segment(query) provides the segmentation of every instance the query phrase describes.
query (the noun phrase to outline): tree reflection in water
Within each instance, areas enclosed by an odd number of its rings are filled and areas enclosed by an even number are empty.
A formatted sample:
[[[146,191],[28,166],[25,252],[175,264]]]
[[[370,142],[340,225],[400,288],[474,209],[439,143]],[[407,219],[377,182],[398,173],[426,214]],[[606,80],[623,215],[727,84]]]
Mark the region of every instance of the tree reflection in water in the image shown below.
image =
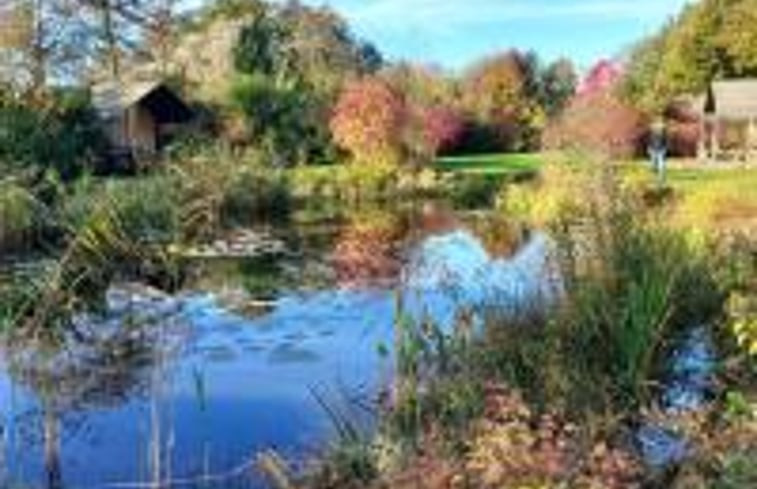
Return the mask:
[[[158,310],[145,307],[145,301],[158,298],[158,293],[140,287],[132,297],[128,288],[109,294],[109,312],[107,317],[96,315],[82,315],[76,318],[58,341],[31,345],[16,341],[5,348],[7,371],[15,384],[33,394],[37,402],[22,413],[11,413],[12,420],[2,433],[6,443],[0,453],[7,449],[29,452],[33,447],[41,447],[46,484],[49,489],[59,489],[65,486],[61,450],[64,437],[74,437],[82,430],[86,430],[86,414],[94,410],[117,407],[138,396],[150,396],[155,411],[151,419],[149,462],[153,476],[160,476],[161,442],[159,403],[163,378],[161,365],[180,345],[179,338],[169,338],[170,333],[179,329],[170,327],[176,311],[169,307]],[[10,448],[8,439],[20,437]]]

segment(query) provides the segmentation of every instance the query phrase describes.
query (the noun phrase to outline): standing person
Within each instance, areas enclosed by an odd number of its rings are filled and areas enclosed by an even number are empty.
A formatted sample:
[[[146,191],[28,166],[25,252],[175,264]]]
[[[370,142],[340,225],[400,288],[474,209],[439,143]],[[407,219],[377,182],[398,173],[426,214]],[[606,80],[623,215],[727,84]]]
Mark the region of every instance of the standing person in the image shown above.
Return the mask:
[[[658,174],[658,183],[662,186],[665,182],[667,148],[667,141],[665,124],[662,119],[658,119],[651,127],[648,149],[648,153],[650,158],[653,170]]]

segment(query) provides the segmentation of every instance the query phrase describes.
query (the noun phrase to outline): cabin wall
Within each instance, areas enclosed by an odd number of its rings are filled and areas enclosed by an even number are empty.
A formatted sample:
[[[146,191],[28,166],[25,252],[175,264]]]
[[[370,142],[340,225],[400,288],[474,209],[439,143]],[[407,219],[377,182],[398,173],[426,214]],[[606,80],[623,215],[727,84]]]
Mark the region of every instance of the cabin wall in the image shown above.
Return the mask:
[[[126,143],[132,150],[143,153],[153,153],[157,151],[157,124],[152,115],[147,109],[139,104],[137,104],[128,108],[125,113]]]

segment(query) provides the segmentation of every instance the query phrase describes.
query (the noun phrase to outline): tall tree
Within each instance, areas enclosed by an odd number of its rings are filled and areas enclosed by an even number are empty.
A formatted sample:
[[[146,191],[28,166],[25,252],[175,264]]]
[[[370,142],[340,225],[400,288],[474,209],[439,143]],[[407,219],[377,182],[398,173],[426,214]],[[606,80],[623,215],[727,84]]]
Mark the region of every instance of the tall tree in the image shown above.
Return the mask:
[[[461,84],[463,108],[472,116],[477,125],[477,130],[472,138],[472,145],[484,150],[529,150],[538,146],[539,133],[545,121],[545,114],[540,102],[539,64],[535,55],[512,50],[484,60],[473,67],[465,76]]]
[[[752,76],[757,75],[757,0],[742,0],[726,10],[722,20],[723,26],[717,41],[720,45],[723,53],[727,58],[728,67],[731,73]]]
[[[570,99],[575,93],[577,85],[578,77],[577,73],[573,64],[570,60],[564,58],[556,61],[547,66],[541,74],[542,96],[541,102],[546,111],[549,116],[554,116],[563,110]]]
[[[345,81],[352,78],[358,78],[375,70],[381,59],[370,46],[354,37],[343,20],[328,8],[311,8],[292,0],[281,7],[255,1],[246,4],[244,24],[239,31],[239,39],[233,50],[234,66],[240,76],[233,89],[233,100],[246,116],[251,135],[251,142],[272,147],[271,156],[284,156],[290,163],[317,160],[330,156],[335,147],[331,144],[328,124],[332,107]]]
[[[649,111],[661,112],[676,96],[702,93],[714,78],[757,77],[757,0],[703,0],[686,7],[680,15],[655,36],[640,43],[631,54],[623,87],[625,95],[635,104]]]
[[[402,156],[402,140],[406,114],[404,101],[399,93],[381,79],[374,77],[369,77],[348,84],[341,94],[334,110],[330,126],[334,140],[341,147],[351,153],[357,162],[365,164],[398,164]]]
[[[0,6],[0,76],[4,82],[14,87],[16,91],[29,93],[39,98],[51,77],[68,79],[80,68],[86,49],[84,42],[85,22],[77,10],[75,0],[8,0]]]

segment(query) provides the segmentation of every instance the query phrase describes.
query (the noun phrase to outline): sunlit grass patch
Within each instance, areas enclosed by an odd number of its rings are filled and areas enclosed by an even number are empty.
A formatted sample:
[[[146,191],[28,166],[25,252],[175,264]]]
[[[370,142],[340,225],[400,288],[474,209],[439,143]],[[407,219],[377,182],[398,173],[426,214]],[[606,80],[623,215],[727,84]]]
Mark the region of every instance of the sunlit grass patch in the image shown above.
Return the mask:
[[[537,153],[497,153],[495,154],[467,155],[444,157],[437,160],[436,167],[443,171],[453,171],[469,173],[504,174],[511,175],[535,173],[541,168],[544,160],[544,155]]]
[[[757,221],[757,169],[702,169],[700,170],[677,170],[670,173],[670,183],[679,196],[676,212],[676,219],[684,225],[706,229],[736,229],[748,227]]]

